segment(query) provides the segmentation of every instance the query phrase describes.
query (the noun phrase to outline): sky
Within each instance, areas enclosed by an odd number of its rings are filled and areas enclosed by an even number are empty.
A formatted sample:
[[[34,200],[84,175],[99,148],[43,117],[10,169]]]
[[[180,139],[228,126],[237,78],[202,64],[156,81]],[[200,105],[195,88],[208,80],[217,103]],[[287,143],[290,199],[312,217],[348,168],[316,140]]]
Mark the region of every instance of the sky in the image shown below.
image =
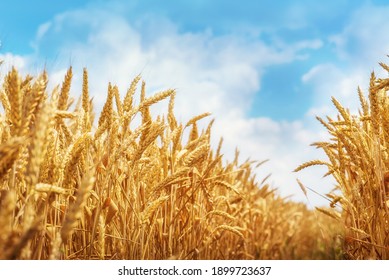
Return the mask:
[[[314,191],[308,193],[310,207],[326,205],[327,201],[315,192],[323,195],[333,189],[334,183],[331,178],[321,178],[327,171],[323,168],[310,168],[297,173],[291,172],[304,161],[324,158],[322,153],[309,145],[313,142],[326,140],[329,136],[314,117],[337,116],[331,102],[332,95],[353,112],[358,110],[357,86],[367,93],[369,76],[373,70],[379,75],[388,75],[379,68],[378,62],[389,62],[389,16],[389,4],[385,1],[338,0],[316,1],[299,0],[293,1],[238,1],[218,0],[179,1],[133,0],[89,1],[73,0],[52,2],[47,0],[26,1],[28,0],[1,1],[0,8],[0,59],[4,61],[0,69],[0,80],[12,65],[24,73],[38,74],[44,69],[48,70],[51,85],[60,84],[68,67],[73,65],[74,75],[72,94],[77,97],[81,92],[82,68],[88,67],[90,90],[97,110],[101,109],[105,100],[108,81],[117,84],[123,96],[132,79],[139,73],[146,82],[148,94],[171,88],[177,89],[175,113],[182,122],[204,112],[210,112],[215,119],[212,141],[215,148],[221,136],[224,142],[222,151],[226,160],[232,160],[237,147],[240,152],[241,163],[248,158],[259,161],[270,160],[256,171],[259,182],[270,173],[268,181],[281,195],[297,201],[308,202],[296,182],[296,177]],[[164,113],[163,104],[154,111]],[[201,124],[207,126],[205,119]]]

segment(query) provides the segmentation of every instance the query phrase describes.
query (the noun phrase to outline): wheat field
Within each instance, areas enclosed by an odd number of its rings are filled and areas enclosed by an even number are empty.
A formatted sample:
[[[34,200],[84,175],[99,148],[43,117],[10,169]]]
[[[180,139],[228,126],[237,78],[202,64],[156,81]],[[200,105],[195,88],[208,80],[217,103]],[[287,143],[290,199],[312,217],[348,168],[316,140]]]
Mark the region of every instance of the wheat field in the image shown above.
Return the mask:
[[[73,73],[70,66],[61,85],[48,92],[48,75],[45,71],[36,77],[22,75],[14,68],[4,76],[0,91],[1,110],[0,115],[0,259],[139,259],[388,259],[388,186],[389,100],[387,94],[389,79],[378,79],[372,74],[368,100],[359,92],[362,109],[359,116],[352,116],[334,97],[333,102],[340,114],[336,119],[318,120],[328,129],[330,141],[313,144],[327,154],[329,162],[316,160],[300,165],[295,171],[319,164],[328,166],[328,175],[336,179],[338,192],[327,195],[332,201],[328,207],[310,211],[306,205],[281,197],[265,178],[256,178],[255,171],[264,161],[241,160],[237,150],[235,159],[229,162],[223,158],[222,138],[215,149],[211,144],[213,121],[208,113],[200,113],[184,123],[178,122],[174,112],[175,91],[169,89],[149,96],[141,76],[135,77],[126,92],[121,94],[115,85],[109,83],[105,104],[100,114],[96,115],[88,85],[88,72],[84,68],[82,91],[75,100],[71,93]],[[151,113],[151,106],[167,100],[166,113],[155,117]],[[308,190],[299,182],[303,191]]]
[[[368,94],[367,98],[359,87],[358,92],[360,107],[358,115],[352,115],[348,109],[343,107],[334,96],[332,101],[338,112],[338,116],[334,118],[329,117],[325,120],[318,117],[319,122],[327,129],[330,136],[329,141],[313,143],[314,146],[324,151],[329,161],[315,160],[305,163],[298,167],[296,171],[315,165],[324,165],[328,167],[328,171],[324,176],[332,176],[337,180],[334,192],[327,195],[332,201],[330,206],[341,205],[341,211],[330,211],[318,209],[337,220],[342,222],[344,230],[344,256],[348,259],[389,259],[389,145],[389,98],[388,94],[389,84],[389,78],[377,78],[373,72],[370,78]],[[389,73],[389,68],[386,64],[380,63],[381,67]]]

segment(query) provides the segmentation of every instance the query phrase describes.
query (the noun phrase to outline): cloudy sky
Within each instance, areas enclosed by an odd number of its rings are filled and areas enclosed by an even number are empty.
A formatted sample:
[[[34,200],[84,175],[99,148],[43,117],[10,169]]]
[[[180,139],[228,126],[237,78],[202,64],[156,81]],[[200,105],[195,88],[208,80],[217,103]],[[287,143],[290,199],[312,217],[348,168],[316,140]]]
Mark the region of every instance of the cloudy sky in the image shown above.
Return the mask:
[[[109,81],[116,83],[123,94],[133,78],[140,73],[147,84],[149,94],[171,87],[177,89],[176,114],[184,122],[192,116],[211,111],[215,120],[213,136],[214,146],[223,135],[225,160],[231,159],[237,146],[242,159],[271,160],[258,169],[258,180],[271,173],[269,181],[284,196],[289,196],[298,201],[306,201],[296,182],[296,178],[323,195],[333,187],[332,179],[321,179],[326,169],[312,168],[296,174],[291,171],[305,161],[324,157],[321,153],[308,145],[313,142],[329,137],[315,119],[316,115],[323,117],[335,114],[329,98],[334,96],[353,111],[358,110],[357,85],[366,92],[368,79],[371,71],[384,75],[378,66],[378,61],[388,62],[389,46],[389,4],[385,1],[336,0],[318,1],[299,0],[293,1],[222,1],[159,1],[153,0],[135,1],[87,1],[73,0],[52,2],[47,0],[27,0],[1,1],[0,34],[0,57],[4,62],[0,72],[1,78],[11,65],[17,66],[22,72],[36,74],[46,67],[53,85],[60,83],[67,68],[72,64],[75,74],[73,94],[79,95],[82,67],[89,69],[90,87],[97,109],[101,108],[106,96],[106,89]],[[311,205],[323,205],[327,202],[312,191],[309,195]]]

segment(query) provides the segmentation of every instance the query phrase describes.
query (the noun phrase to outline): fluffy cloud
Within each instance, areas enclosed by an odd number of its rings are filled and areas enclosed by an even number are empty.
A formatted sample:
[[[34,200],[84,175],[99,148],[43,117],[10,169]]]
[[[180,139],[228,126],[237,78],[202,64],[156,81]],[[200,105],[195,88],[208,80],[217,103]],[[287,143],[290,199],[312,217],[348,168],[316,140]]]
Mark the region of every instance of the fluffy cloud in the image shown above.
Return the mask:
[[[373,70],[377,76],[387,76],[387,73],[377,63],[381,61],[387,63],[389,62],[384,57],[389,54],[389,38],[386,34],[389,27],[389,22],[386,17],[389,12],[389,6],[376,6],[367,4],[352,12],[347,23],[339,33],[328,37],[328,42],[333,45],[336,58],[330,62],[317,65],[308,71],[302,78],[302,82],[312,86],[315,97],[313,105],[307,115],[332,115],[336,113],[330,101],[331,96],[336,97],[345,107],[349,108],[352,113],[356,114],[359,107],[359,101],[357,95],[357,87],[361,88],[367,96],[370,74]]]
[[[389,22],[387,16],[389,12],[389,6],[375,6],[371,4],[366,4],[353,12],[347,25],[342,31],[341,33],[331,36],[330,40],[335,44],[336,50],[339,56],[345,60],[361,67],[376,67],[376,63],[382,60],[384,56],[389,55],[389,40],[387,35],[387,31],[389,27]]]
[[[75,69],[86,65],[91,73],[91,78],[98,77],[91,84],[96,88],[105,89],[107,81],[112,81],[124,89],[129,83],[131,77],[140,72],[149,84],[151,91],[167,87],[177,88],[185,98],[181,101],[183,105],[190,104],[193,111],[211,111],[216,114],[228,112],[237,108],[244,111],[249,109],[254,94],[260,90],[260,78],[266,66],[290,62],[298,58],[302,50],[319,48],[321,44],[320,40],[303,41],[290,45],[285,44],[274,47],[257,40],[256,41],[234,35],[216,36],[209,30],[195,33],[179,32],[176,26],[169,19],[148,15],[131,23],[122,16],[106,11],[89,9],[65,13],[57,16],[50,22],[44,24],[39,28],[35,44],[39,46],[38,53],[47,54],[47,45],[56,52],[58,59],[65,59],[65,61],[57,61],[58,65],[69,63],[69,56]]]
[[[331,98],[332,96],[339,100],[343,106],[350,108],[352,114],[357,114],[357,110],[359,105],[359,101],[357,97],[357,90],[358,86],[367,93],[367,89],[369,72],[362,69],[355,69],[342,68],[332,63],[328,63],[315,66],[302,76],[302,82],[313,87],[314,98],[313,99],[313,105],[308,112],[307,115],[311,117],[316,116],[332,115],[336,114],[335,109],[331,102]]]
[[[0,53],[0,62],[2,62],[2,69],[1,69],[4,73],[8,71],[13,66],[17,68],[21,71],[24,71],[28,66],[30,61],[29,57],[18,55],[17,55],[10,53]]]

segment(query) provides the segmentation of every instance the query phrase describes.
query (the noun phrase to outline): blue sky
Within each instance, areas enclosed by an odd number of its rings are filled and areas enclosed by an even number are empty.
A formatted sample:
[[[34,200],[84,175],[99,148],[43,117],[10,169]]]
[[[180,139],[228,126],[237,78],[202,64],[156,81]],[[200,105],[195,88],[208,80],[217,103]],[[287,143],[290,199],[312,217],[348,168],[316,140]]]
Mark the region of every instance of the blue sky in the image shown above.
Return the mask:
[[[335,114],[329,98],[334,95],[354,112],[359,107],[355,89],[359,86],[366,90],[369,73],[374,70],[381,73],[377,62],[386,61],[389,47],[389,5],[384,1],[250,1],[246,0],[236,1],[154,1],[58,1],[54,4],[46,0],[28,1],[16,0],[1,2],[0,33],[0,58],[5,61],[1,73],[13,64],[26,72],[37,73],[45,67],[49,72],[53,83],[60,83],[67,67],[72,64],[77,75],[86,66],[90,71],[91,89],[98,110],[103,105],[108,80],[116,83],[123,92],[136,74],[141,73],[151,91],[173,87],[178,91],[176,112],[183,120],[209,110],[216,119],[214,139],[224,136],[226,160],[232,156],[235,146],[241,150],[242,158],[270,159],[269,163],[258,172],[260,177],[272,173],[272,182],[284,196],[291,194],[298,200],[305,200],[295,182],[296,177],[322,194],[331,189],[333,182],[320,179],[325,170],[317,169],[296,175],[291,172],[301,162],[323,156],[309,147],[309,143],[326,138],[326,134],[314,119],[315,115]],[[81,80],[75,77],[73,91],[77,96]],[[323,202],[312,193],[314,204]]]
[[[244,41],[251,42],[260,41],[271,46],[282,48],[289,44],[297,44],[301,41],[308,40],[320,40],[320,47],[303,49],[298,53],[303,58],[268,65],[264,70],[260,92],[253,97],[253,105],[248,112],[252,116],[265,115],[277,120],[302,118],[312,101],[309,92],[312,88],[303,84],[299,78],[311,68],[317,64],[330,61],[338,64],[347,63],[339,58],[336,53],[334,44],[328,40],[329,36],[340,33],[350,20],[354,11],[361,7],[371,5],[381,5],[386,1],[328,1],[324,4],[317,1],[173,1],[166,2],[156,1],[61,1],[54,5],[44,0],[35,1],[32,8],[29,1],[16,0],[0,4],[4,12],[0,23],[0,34],[2,41],[2,51],[25,55],[31,54],[35,51],[32,43],[36,37],[38,27],[61,13],[78,9],[109,9],[126,19],[129,23],[142,22],[148,17],[163,17],[173,22],[180,33],[194,33],[209,30],[215,36],[233,35]],[[40,47],[39,55],[43,61],[50,61],[55,59],[59,56],[57,42],[58,38],[51,36]],[[76,25],[68,27],[69,36],[75,41],[82,41],[86,35],[82,27]],[[284,110],[277,110],[280,106]],[[65,36],[62,40],[68,40]]]

